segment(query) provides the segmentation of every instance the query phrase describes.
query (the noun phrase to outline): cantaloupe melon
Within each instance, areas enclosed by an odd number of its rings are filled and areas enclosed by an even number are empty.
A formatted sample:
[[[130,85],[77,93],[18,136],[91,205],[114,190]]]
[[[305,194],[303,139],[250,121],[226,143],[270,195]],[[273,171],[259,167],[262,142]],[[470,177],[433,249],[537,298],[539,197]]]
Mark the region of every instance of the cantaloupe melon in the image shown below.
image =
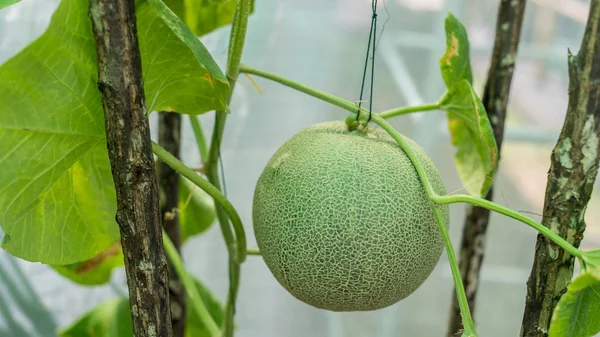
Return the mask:
[[[264,261],[278,282],[296,298],[315,307],[335,311],[363,311],[379,309],[393,304],[413,293],[431,273],[443,252],[443,243],[430,204],[420,180],[408,157],[385,131],[373,127],[350,131],[343,121],[319,123],[300,131],[279,148],[270,160],[257,182],[253,203],[253,221],[255,236]],[[430,158],[416,143],[405,137],[417,155],[437,193],[445,195],[445,189],[437,169]],[[449,211],[447,206],[438,206],[448,225]]]

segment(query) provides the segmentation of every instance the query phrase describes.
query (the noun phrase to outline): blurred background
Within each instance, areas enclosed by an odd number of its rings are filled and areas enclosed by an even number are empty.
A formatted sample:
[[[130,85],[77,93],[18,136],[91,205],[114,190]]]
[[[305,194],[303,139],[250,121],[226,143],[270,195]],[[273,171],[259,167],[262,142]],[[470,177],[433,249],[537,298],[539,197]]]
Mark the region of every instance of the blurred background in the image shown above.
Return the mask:
[[[590,0],[529,0],[511,94],[502,158],[495,186],[495,201],[515,209],[541,215],[550,153],[560,131],[567,105],[567,51],[578,52]],[[290,78],[350,100],[358,100],[371,14],[371,0],[256,0],[255,12],[250,19],[243,62]],[[310,336],[347,337],[444,336],[454,287],[445,253],[430,278],[410,297],[386,309],[359,313],[333,313],[313,308],[293,298],[275,280],[260,257],[250,257],[243,265],[237,315],[238,337],[303,337]],[[481,94],[490,58],[496,21],[498,0],[379,0],[379,32],[383,31],[377,51],[374,101],[374,111],[435,101],[444,91],[437,62],[445,50],[443,23],[448,10],[458,17],[468,29],[476,90]],[[238,210],[246,227],[250,247],[256,247],[252,229],[251,209],[254,186],[266,163],[280,145],[300,130],[317,122],[345,118],[347,112],[282,86],[256,77],[263,93],[259,93],[247,78],[240,77],[222,145],[222,154],[229,198]],[[116,272],[110,285],[91,288],[74,284],[44,265],[17,260],[0,249],[0,331],[9,331],[1,337],[53,336],[55,328],[69,324],[85,311],[126,291],[124,271]],[[515,336],[519,334],[525,295],[525,285],[532,262],[536,233],[525,225],[494,214],[489,229],[487,249],[475,315],[480,336]],[[421,115],[397,117],[391,121],[398,130],[420,143],[439,167],[449,192],[462,188],[456,172],[444,112],[429,112]],[[4,62],[45,31],[58,0],[24,0],[18,4],[0,11],[0,62]],[[202,279],[220,299],[224,299],[228,288],[225,247],[218,226],[213,226],[208,232],[187,242],[183,250],[184,258],[192,273]],[[588,207],[586,235],[582,245],[584,249],[600,246],[600,200],[595,193]],[[225,64],[229,26],[201,38],[221,66]],[[191,128],[185,119],[182,158],[190,166],[201,166]],[[455,248],[459,245],[464,213],[464,205],[454,205],[451,210],[451,232]],[[213,114],[208,113],[201,118],[208,137],[212,129]],[[156,117],[152,115],[152,127],[156,137]]]

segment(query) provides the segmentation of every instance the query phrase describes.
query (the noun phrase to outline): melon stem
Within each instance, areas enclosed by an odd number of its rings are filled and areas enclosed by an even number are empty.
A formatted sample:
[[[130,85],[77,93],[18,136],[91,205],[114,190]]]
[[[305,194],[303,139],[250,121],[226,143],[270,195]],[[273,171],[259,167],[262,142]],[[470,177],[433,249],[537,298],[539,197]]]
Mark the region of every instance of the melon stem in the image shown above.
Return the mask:
[[[385,119],[397,116],[415,112],[420,112],[436,110],[440,109],[440,102],[432,103],[414,106],[409,106],[397,108],[381,112],[380,115],[381,118]]]

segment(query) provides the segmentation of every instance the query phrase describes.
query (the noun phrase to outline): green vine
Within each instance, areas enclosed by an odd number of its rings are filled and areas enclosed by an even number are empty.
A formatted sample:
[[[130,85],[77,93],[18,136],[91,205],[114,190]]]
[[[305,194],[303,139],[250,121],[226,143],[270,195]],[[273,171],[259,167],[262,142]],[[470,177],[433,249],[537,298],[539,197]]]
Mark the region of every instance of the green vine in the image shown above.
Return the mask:
[[[241,270],[240,264],[243,260],[233,258],[236,250],[244,252],[244,258],[246,253],[246,242],[235,242],[229,226],[229,220],[226,213],[220,205],[216,205],[215,209],[221,230],[228,249],[229,259],[230,288],[225,309],[225,316],[223,330],[223,336],[230,337],[234,335],[234,323],[235,303],[239,287]],[[238,0],[232,24],[229,43],[226,75],[230,85],[230,91],[227,98],[227,105],[231,100],[239,73],[240,63],[244,46],[251,0]],[[221,190],[220,181],[218,171],[218,163],[220,156],[220,149],[228,111],[216,111],[215,122],[206,167],[206,171],[209,182],[218,190]]]
[[[455,286],[464,328],[464,334],[468,336],[476,337],[477,335],[471,315],[458,264],[447,228],[441,212],[434,202],[435,193],[424,170],[412,149],[399,133],[387,122],[378,114],[372,113],[372,121],[378,125],[383,129],[399,144],[400,148],[404,151],[411,161],[424,186],[426,193],[431,202],[431,206],[435,216],[438,227],[442,235],[448,257]]]
[[[152,148],[153,152],[157,157],[200,188],[213,198],[218,205],[223,208],[223,209],[231,220],[235,233],[238,244],[236,245],[237,249],[236,260],[239,263],[243,262],[246,257],[246,240],[244,228],[240,218],[234,207],[230,202],[218,189],[180,161],[166,150],[156,143],[152,141]]]

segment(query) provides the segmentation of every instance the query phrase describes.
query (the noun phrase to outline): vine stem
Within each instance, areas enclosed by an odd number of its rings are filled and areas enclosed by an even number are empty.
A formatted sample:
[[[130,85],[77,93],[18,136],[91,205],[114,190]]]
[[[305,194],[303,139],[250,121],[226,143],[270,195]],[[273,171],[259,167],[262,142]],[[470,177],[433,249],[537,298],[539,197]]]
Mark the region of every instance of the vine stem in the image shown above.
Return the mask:
[[[208,152],[206,139],[201,125],[198,116],[193,115],[189,115],[190,124],[191,124],[200,155],[201,160],[202,164],[208,157]]]
[[[185,290],[192,304],[194,309],[200,320],[208,330],[211,336],[217,336],[221,333],[220,329],[210,314],[201,297],[191,276],[187,271],[179,254],[175,246],[167,234],[163,230],[163,243],[167,257],[169,258],[173,267],[179,276],[185,288]]]
[[[235,231],[236,238],[238,242],[237,247],[237,262],[240,263],[244,261],[246,257],[246,239],[243,225],[239,216],[233,205],[230,202],[217,188],[204,179],[194,171],[188,167],[155,142],[152,142],[152,150],[156,156],[183,176],[203,190],[214,199],[216,203],[222,207],[230,218]]]
[[[237,248],[238,254],[242,249],[245,257],[246,251],[246,243],[238,240],[237,244],[233,239],[227,215],[220,205],[216,205],[215,209],[223,237],[227,245],[229,257],[229,270],[230,286],[225,309],[225,314],[223,328],[223,336],[228,337],[232,337],[234,333],[234,323],[235,303],[239,287],[241,270],[240,263],[244,260],[238,258],[236,262],[234,256]],[[237,79],[239,74],[240,64],[244,46],[251,0],[237,0],[236,8],[232,23],[229,42],[226,75],[230,85],[230,91],[227,98],[228,106],[232,97]],[[215,120],[209,152],[206,167],[206,171],[209,182],[215,186],[217,190],[221,190],[218,168],[218,164],[220,156],[220,148],[227,116],[228,108],[224,111],[216,111]],[[243,232],[243,227],[239,229]]]
[[[415,106],[410,106],[392,109],[390,110],[384,111],[379,114],[381,118],[385,119],[397,116],[415,112],[420,112],[436,110],[440,109],[441,104],[438,102],[434,102],[436,103],[432,103]]]
[[[449,204],[463,202],[488,209],[507,216],[524,223],[528,225],[547,237],[566,251],[573,256],[581,259],[583,252],[576,248],[549,228],[536,221],[521,214],[515,211],[490,201],[468,195],[450,195],[444,196],[434,195],[432,200],[438,204]]]
[[[355,113],[358,111],[358,106],[352,102],[328,93],[324,91],[307,86],[276,74],[242,64],[239,69],[240,73],[252,74],[281,84],[304,93],[311,96],[339,107],[350,112]],[[440,108],[440,102],[436,102],[422,105],[402,107],[389,110],[383,112],[379,115],[384,119],[409,113],[436,110]],[[361,113],[369,113],[368,109],[361,108]]]
[[[372,114],[372,121],[378,125],[388,133],[399,144],[400,148],[404,151],[411,161],[417,172],[425,189],[427,195],[430,200],[431,206],[435,216],[438,227],[442,235],[451,269],[463,322],[464,330],[464,335],[471,337],[477,337],[477,335],[471,315],[458,264],[449,234],[441,212],[434,202],[435,193],[427,176],[416,155],[408,144],[398,132],[378,114]]]

